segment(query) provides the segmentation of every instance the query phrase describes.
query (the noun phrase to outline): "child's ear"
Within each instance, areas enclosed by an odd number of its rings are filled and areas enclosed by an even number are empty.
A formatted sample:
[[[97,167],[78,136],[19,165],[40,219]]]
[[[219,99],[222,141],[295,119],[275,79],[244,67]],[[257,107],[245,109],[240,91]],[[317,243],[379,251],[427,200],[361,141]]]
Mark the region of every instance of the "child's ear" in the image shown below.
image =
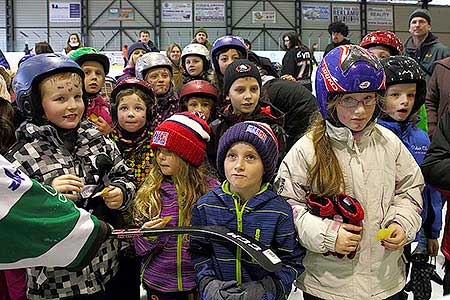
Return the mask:
[[[226,97],[225,95],[225,100],[228,101],[230,101],[230,98],[228,94]]]

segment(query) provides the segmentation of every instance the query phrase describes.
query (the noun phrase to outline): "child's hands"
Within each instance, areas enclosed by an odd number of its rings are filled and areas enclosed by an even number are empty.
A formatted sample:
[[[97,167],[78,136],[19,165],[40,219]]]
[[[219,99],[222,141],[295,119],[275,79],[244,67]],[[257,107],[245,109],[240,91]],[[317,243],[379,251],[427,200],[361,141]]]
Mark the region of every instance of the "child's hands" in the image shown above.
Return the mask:
[[[61,193],[66,197],[72,201],[77,200],[79,194],[81,190],[84,185],[82,179],[76,175],[66,174],[67,175],[62,175],[57,177],[52,180],[51,186],[57,191]]]
[[[356,250],[358,246],[361,239],[360,233],[362,229],[362,227],[350,224],[342,223],[338,231],[338,236],[335,245],[335,252],[346,255]]]
[[[157,218],[159,219],[152,220],[147,222],[142,225],[141,229],[146,228],[153,228],[151,229],[161,228],[165,227],[167,224],[171,219],[172,218]]]
[[[102,196],[107,207],[111,209],[117,209],[121,207],[123,203],[123,193],[121,189],[117,187],[113,186],[111,186],[112,188],[106,195]]]
[[[428,254],[433,257],[436,257],[438,254],[439,247],[439,243],[437,239],[427,239],[428,245]]]
[[[405,231],[399,224],[394,222],[389,225],[388,228],[392,229],[393,231],[390,237],[386,238],[381,241],[381,245],[387,249],[393,251],[401,249],[406,243],[406,235]]]
[[[296,80],[292,75],[286,74],[284,75],[283,76],[282,74],[281,79],[291,81],[296,81]]]
[[[105,136],[112,132],[112,129],[106,121],[100,116],[96,117],[98,118],[90,118],[89,120],[96,125],[98,130]]]

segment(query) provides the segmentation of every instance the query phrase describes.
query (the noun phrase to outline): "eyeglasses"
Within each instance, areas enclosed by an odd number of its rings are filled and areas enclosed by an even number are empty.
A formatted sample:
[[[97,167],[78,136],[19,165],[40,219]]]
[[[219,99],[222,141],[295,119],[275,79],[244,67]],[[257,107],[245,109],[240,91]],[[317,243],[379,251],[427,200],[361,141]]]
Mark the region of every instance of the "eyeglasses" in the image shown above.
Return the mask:
[[[358,107],[359,103],[363,103],[364,106],[372,106],[376,104],[377,102],[377,97],[369,97],[361,101],[359,101],[353,98],[345,98],[338,101],[339,104],[344,107],[349,108],[354,108]]]

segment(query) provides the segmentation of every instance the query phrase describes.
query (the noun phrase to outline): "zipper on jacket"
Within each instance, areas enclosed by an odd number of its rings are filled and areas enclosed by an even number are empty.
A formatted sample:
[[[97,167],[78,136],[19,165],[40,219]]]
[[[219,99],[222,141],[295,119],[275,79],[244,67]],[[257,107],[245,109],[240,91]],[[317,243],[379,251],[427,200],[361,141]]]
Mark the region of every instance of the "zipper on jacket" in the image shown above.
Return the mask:
[[[232,196],[235,205],[237,220],[237,228],[238,232],[243,232],[242,219],[245,207],[248,202],[248,201],[243,204],[241,209],[240,206],[240,199],[238,195],[234,193],[233,192]],[[236,281],[240,284],[242,284],[242,280],[241,261],[241,248],[237,247],[236,254]]]
[[[183,235],[179,234],[178,236],[177,234],[177,279],[178,289],[179,291],[183,291],[182,277],[182,251]],[[178,226],[182,226],[183,222],[182,198],[180,193],[179,190],[178,184],[176,184],[177,195],[178,203]]]

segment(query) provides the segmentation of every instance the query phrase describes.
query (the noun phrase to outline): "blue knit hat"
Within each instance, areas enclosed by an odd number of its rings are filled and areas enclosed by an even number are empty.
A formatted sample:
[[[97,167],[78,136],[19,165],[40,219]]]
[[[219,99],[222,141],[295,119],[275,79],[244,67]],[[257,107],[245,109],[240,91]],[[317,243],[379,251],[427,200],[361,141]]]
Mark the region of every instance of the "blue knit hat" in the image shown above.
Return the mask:
[[[146,53],[151,52],[151,50],[149,46],[145,43],[141,42],[137,42],[128,47],[128,60],[129,60],[132,54],[135,50],[140,49],[144,50]]]
[[[264,169],[263,182],[268,182],[271,180],[275,173],[277,165],[279,152],[278,145],[278,141],[274,133],[268,124],[254,121],[246,121],[234,125],[227,130],[220,138],[217,154],[217,168],[220,175],[225,177],[224,166],[225,157],[229,149],[234,143],[241,142],[246,142],[252,145],[258,153],[264,165]]]

